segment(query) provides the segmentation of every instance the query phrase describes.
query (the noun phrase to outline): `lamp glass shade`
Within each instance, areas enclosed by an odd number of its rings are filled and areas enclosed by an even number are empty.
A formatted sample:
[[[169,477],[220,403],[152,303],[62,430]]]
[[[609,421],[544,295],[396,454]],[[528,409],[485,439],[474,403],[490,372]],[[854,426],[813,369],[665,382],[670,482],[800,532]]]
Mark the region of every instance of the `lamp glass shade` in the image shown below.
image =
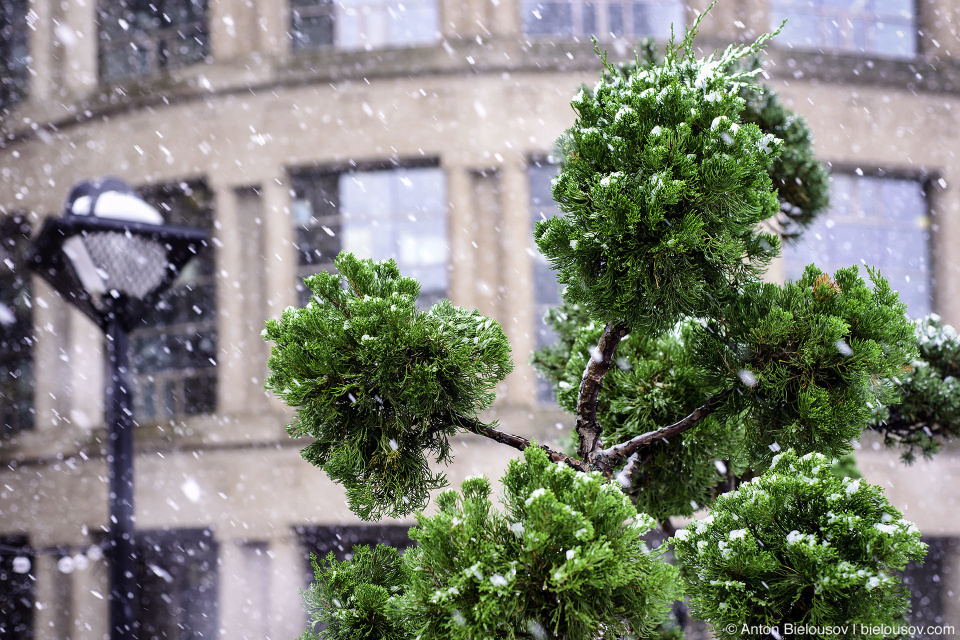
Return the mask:
[[[141,299],[160,286],[167,274],[168,261],[166,248],[159,242],[148,237],[134,235],[116,231],[90,232],[68,238],[63,245],[63,251],[71,262],[82,285],[90,295],[92,303],[100,310],[106,310],[109,304],[105,299],[105,295],[115,299],[121,295]]]

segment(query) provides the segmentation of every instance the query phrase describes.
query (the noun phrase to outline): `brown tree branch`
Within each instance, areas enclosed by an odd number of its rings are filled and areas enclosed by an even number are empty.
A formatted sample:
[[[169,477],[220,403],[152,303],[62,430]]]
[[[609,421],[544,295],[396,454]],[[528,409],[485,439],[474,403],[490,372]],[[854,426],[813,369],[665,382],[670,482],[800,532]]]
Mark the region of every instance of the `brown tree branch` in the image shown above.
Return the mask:
[[[627,325],[610,323],[606,325],[595,349],[584,371],[579,390],[576,429],[579,438],[578,453],[580,459],[594,465],[602,444],[601,440],[602,430],[597,420],[597,400],[603,378],[613,365],[613,358],[619,343],[629,332]],[[609,476],[609,471],[601,464],[600,468]]]
[[[474,419],[460,418],[457,423],[464,427],[474,434],[489,438],[500,443],[510,446],[520,451],[524,450],[532,444],[528,439],[492,428]],[[552,449],[539,443],[537,446],[548,454],[552,461],[563,463],[581,472],[590,472],[589,466],[582,461]]]
[[[716,394],[707,399],[705,403],[676,423],[642,434],[631,439],[598,452],[595,457],[604,468],[611,469],[626,457],[631,456],[642,449],[692,428],[718,408],[734,390],[731,388]]]

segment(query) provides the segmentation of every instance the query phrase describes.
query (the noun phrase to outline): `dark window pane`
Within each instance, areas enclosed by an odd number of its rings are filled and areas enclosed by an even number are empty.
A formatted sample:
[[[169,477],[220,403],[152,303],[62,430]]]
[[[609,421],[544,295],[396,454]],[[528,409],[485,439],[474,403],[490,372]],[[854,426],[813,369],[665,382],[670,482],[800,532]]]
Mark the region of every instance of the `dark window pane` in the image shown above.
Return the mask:
[[[310,49],[334,44],[334,7],[331,0],[312,0],[307,2],[297,1],[291,3],[291,29],[292,45],[294,49]]]
[[[34,583],[35,579],[33,572],[34,555],[28,547],[28,539],[23,536],[2,536],[0,540],[0,640],[32,640],[33,636]]]
[[[100,76],[108,81],[145,75],[163,70],[202,62],[209,53],[209,27],[207,23],[207,0],[127,0],[111,1],[103,0],[98,5]]]
[[[28,81],[28,69],[30,62],[28,44],[28,31],[27,20],[28,0],[4,0],[0,5],[0,117],[7,112],[25,97]]]
[[[610,3],[608,6],[608,30],[610,35],[614,37],[620,37],[624,35],[626,31],[625,26],[624,7],[622,3]]]
[[[310,558],[312,554],[321,560],[332,551],[338,560],[343,561],[351,558],[353,547],[359,545],[375,546],[379,544],[387,545],[402,551],[416,544],[408,536],[408,527],[395,525],[371,525],[367,526],[312,526],[300,527],[297,531],[304,549],[304,560],[308,583],[312,583],[314,574]]]
[[[137,550],[136,573],[139,590],[137,597],[138,621],[141,627],[139,637],[169,640],[197,640],[216,637],[218,616],[217,545],[209,530],[171,530],[137,533]]]
[[[213,247],[208,245],[184,269],[178,279],[144,321],[144,326],[131,334],[131,360],[135,383],[135,414],[138,420],[153,420],[178,416],[210,413],[216,410],[216,288],[214,274],[215,257]],[[213,195],[202,181],[175,183],[142,189],[141,196],[159,210],[167,223],[211,229],[213,220]],[[202,381],[196,380],[199,371],[204,371]]]
[[[556,273],[552,270],[545,257],[532,245],[534,253],[533,264],[533,274],[535,286],[534,297],[534,327],[537,350],[552,344],[556,341],[556,333],[542,320],[549,308],[559,305],[562,299]],[[550,192],[551,182],[557,171],[557,166],[546,162],[532,162],[528,168],[531,229],[538,221],[548,219],[560,214]],[[555,397],[552,386],[546,379],[538,375],[537,390],[539,402],[554,403]]]
[[[33,341],[31,279],[26,260],[30,239],[30,227],[22,215],[0,216],[0,421],[0,438],[33,427],[33,360],[32,353]]]

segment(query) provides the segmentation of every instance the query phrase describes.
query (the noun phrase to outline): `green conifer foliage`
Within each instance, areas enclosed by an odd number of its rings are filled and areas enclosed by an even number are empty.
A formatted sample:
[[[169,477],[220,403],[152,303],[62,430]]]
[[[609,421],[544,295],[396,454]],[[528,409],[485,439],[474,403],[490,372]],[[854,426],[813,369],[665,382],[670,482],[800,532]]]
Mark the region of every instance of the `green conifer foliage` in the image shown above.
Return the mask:
[[[697,60],[692,53],[693,28],[679,47],[669,46],[663,64],[622,78],[613,67],[592,91],[582,89],[571,104],[579,117],[558,143],[565,157],[551,193],[565,215],[536,223],[535,235],[539,248],[558,271],[567,301],[581,304],[591,316],[604,322],[624,322],[632,329],[659,332],[672,326],[683,315],[703,315],[719,294],[758,274],[780,246],[777,237],[759,230],[758,223],[776,214],[780,207],[766,170],[781,147],[780,140],[739,119],[745,103],[737,93],[751,72],[729,72],[734,62],[756,51],[766,39],[748,48],[731,47],[721,56]]]
[[[772,134],[783,142],[780,154],[774,159],[768,171],[780,202],[779,233],[782,240],[792,240],[798,237],[809,224],[826,209],[829,201],[829,178],[827,168],[814,155],[812,133],[804,119],[794,111],[785,107],[774,90],[763,82],[752,82],[741,87],[739,94],[744,101],[744,108],[741,114],[741,121],[756,124],[764,134]],[[645,39],[639,48],[636,62],[622,64],[617,67],[618,73],[627,79],[639,68],[649,69],[660,64],[663,57],[652,39]],[[758,56],[750,56],[734,64],[737,68],[758,69],[761,62]]]
[[[888,282],[871,270],[869,286],[853,267],[829,276],[810,266],[797,283],[763,284],[759,274],[780,244],[758,224],[782,211],[801,228],[803,197],[815,212],[817,169],[800,155],[783,163],[806,176],[783,210],[772,188],[770,171],[782,141],[744,120],[745,95],[761,96],[756,120],[808,147],[809,139],[776,104],[746,86],[753,71],[737,70],[766,40],[697,61],[692,54],[696,23],[660,63],[624,75],[607,64],[603,81],[574,98],[577,121],[560,142],[566,158],[552,191],[564,215],[536,225],[539,248],[559,271],[567,304],[552,315],[561,334],[558,346],[539,355],[536,363],[557,384],[560,403],[576,413],[577,458],[481,423],[477,415],[493,401],[493,386],[512,370],[506,338],[497,322],[442,301],[426,312],[416,307],[417,282],[400,276],[395,263],[337,257],[338,274],[322,273],[307,279],[313,300],[267,324],[264,336],[273,343],[267,387],[298,411],[288,433],[313,440],[302,454],[346,488],[350,508],[364,519],[405,514],[425,507],[429,492],[445,482],[428,464],[450,460],[450,436],[465,430],[524,451],[503,477],[502,512],[493,508],[489,480],[470,477],[458,492],[440,492],[435,516],[419,513],[411,536],[418,544],[400,556],[384,549],[357,549],[353,561],[315,563],[317,584],[304,595],[324,638],[591,640],[640,637],[677,632],[661,626],[680,588],[677,571],[641,538],[655,523],[714,503],[712,514],[674,537],[682,578],[695,610],[723,638],[756,638],[742,625],[888,625],[900,622],[907,599],[895,571],[924,555],[918,532],[873,488],[831,460],[846,453],[870,420],[887,435],[926,449],[926,420],[953,421],[953,400],[934,411],[907,402],[882,413],[899,387],[933,403],[937,385],[956,375],[960,342],[933,325],[920,364],[905,368],[916,356],[913,329]]]
[[[705,322],[701,338],[691,351],[701,362],[707,386],[736,387],[740,390],[726,405],[723,413],[743,419],[750,466],[761,471],[778,450],[792,448],[802,455],[815,450],[835,458],[849,452],[872,416],[874,407],[897,399],[890,379],[902,373],[916,353],[912,327],[896,294],[876,271],[870,270],[872,289],[859,277],[857,267],[838,270],[833,278],[810,265],[798,281],[784,284],[751,283],[725,306],[722,316]]]
[[[401,277],[394,261],[372,262],[342,252],[335,262],[339,274],[320,273],[305,279],[314,296],[304,309],[287,308],[279,320],[268,320],[263,337],[273,342],[266,386],[297,411],[296,420],[287,428],[291,436],[316,438],[302,452],[305,459],[324,469],[331,479],[344,485],[351,509],[366,520],[405,514],[426,506],[429,491],[443,485],[443,476],[429,471],[427,453],[440,462],[449,460],[449,437],[492,402],[494,385],[511,372],[510,347],[498,323],[475,312],[468,312],[443,300],[424,313],[415,306],[420,284],[411,278]]]
[[[857,630],[857,626],[902,625],[907,593],[894,572],[902,570],[908,561],[922,561],[927,546],[920,542],[920,532],[887,501],[880,488],[859,480],[834,476],[829,459],[815,452],[799,458],[792,450],[776,457],[769,471],[716,500],[711,514],[679,531],[673,540],[675,552],[681,564],[681,575],[695,615],[709,622],[721,640],[754,640],[762,635],[745,629],[745,625],[777,627],[782,635],[788,624],[817,628],[845,626],[847,632],[831,635],[816,633],[794,633],[798,638],[882,638]]]
[[[670,423],[694,410],[713,391],[703,385],[702,374],[691,357],[686,345],[694,342],[699,323],[688,321],[659,336],[635,332],[627,335],[618,345],[616,365],[604,378],[604,392],[598,397],[598,419],[604,427],[604,439],[609,442],[622,442]],[[638,510],[660,521],[673,516],[689,516],[710,503],[717,486],[734,470],[742,443],[742,430],[735,421],[719,420],[710,416],[696,428],[662,442],[645,458],[640,470],[624,488]],[[579,383],[602,329],[583,312],[581,307],[565,303],[549,312],[551,323],[559,333],[557,343],[534,354],[533,364],[555,382],[559,405],[570,412],[576,412]]]
[[[324,625],[318,636],[309,631],[301,639],[321,638],[325,640],[404,640],[407,636],[402,617],[397,614],[396,601],[402,596],[409,579],[401,554],[395,549],[382,545],[371,548],[365,545],[353,547],[353,557],[348,561],[337,561],[332,551],[321,563],[313,556],[312,561],[316,582],[303,592],[312,625]]]
[[[462,484],[462,496],[447,490],[437,499],[438,515],[418,517],[418,526],[410,531],[418,546],[405,554],[412,581],[405,597],[409,620],[416,622],[411,636],[470,640],[478,638],[559,638],[575,640],[603,637],[612,638],[629,631],[642,636],[664,620],[675,596],[676,569],[661,560],[661,549],[650,550],[641,537],[655,525],[649,517],[639,514],[617,486],[597,473],[584,474],[551,461],[538,447],[527,447],[521,460],[512,461],[503,480],[505,513],[495,512],[490,501],[490,484],[485,478],[470,478]]]
[[[939,451],[941,442],[956,438],[960,430],[960,338],[952,326],[944,324],[938,315],[932,314],[914,322],[915,335],[919,344],[919,356],[910,367],[891,379],[901,392],[901,403],[890,406],[878,406],[870,427],[881,433],[888,446],[898,446],[903,448],[902,458],[908,463],[914,462],[917,452],[928,458]]]
[[[829,201],[829,177],[826,167],[813,155],[813,136],[805,120],[793,111],[784,107],[775,91],[766,84],[741,88],[740,94],[747,102],[741,118],[746,122],[756,124],[763,132],[772,134],[784,142],[781,151],[768,170],[780,202],[779,230],[781,239],[789,241],[798,238],[807,227],[827,208]]]

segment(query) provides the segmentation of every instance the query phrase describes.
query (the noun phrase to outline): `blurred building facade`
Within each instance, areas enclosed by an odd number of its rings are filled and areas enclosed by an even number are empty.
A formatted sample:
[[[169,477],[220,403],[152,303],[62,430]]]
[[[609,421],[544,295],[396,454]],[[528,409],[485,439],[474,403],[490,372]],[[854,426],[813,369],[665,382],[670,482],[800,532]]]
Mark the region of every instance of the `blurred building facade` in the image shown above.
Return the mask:
[[[100,330],[25,271],[24,252],[45,215],[58,215],[72,183],[113,174],[132,184],[172,222],[209,228],[213,242],[132,341],[136,388],[136,506],[141,554],[138,567],[145,637],[293,638],[306,621],[300,602],[309,551],[402,536],[402,522],[365,526],[350,513],[339,489],[302,459],[284,430],[292,415],[262,391],[268,347],[260,338],[263,321],[306,299],[300,279],[327,266],[342,248],[373,258],[395,257],[404,273],[421,279],[425,301],[444,297],[500,320],[514,347],[516,370],[502,385],[494,412],[506,430],[549,441],[573,422],[551,404],[526,360],[548,337],[539,318],[558,299],[556,283],[532,242],[533,221],[554,213],[549,194],[553,140],[574,121],[569,101],[582,83],[595,83],[600,66],[589,37],[595,34],[613,58],[630,58],[639,37],[660,39],[707,7],[703,0],[126,0],[6,0],[0,9],[0,363],[0,625],[2,638],[102,638],[106,633],[106,568],[97,547],[107,526],[103,345]],[[935,310],[949,323],[960,323],[960,200],[960,65],[960,9],[948,0],[868,0],[847,5],[823,0],[722,0],[704,21],[698,43],[705,49],[751,39],[790,18],[787,29],[769,48],[768,80],[814,129],[818,153],[834,170],[833,208],[774,269],[771,278],[793,277],[810,260],[830,269],[863,261],[880,267],[917,315]],[[934,585],[922,588],[930,616],[960,629],[960,521],[954,477],[959,454],[949,448],[933,461],[903,468],[893,454],[867,446],[859,453],[862,470],[937,544]],[[450,483],[480,471],[497,478],[515,451],[475,438],[458,441]]]

